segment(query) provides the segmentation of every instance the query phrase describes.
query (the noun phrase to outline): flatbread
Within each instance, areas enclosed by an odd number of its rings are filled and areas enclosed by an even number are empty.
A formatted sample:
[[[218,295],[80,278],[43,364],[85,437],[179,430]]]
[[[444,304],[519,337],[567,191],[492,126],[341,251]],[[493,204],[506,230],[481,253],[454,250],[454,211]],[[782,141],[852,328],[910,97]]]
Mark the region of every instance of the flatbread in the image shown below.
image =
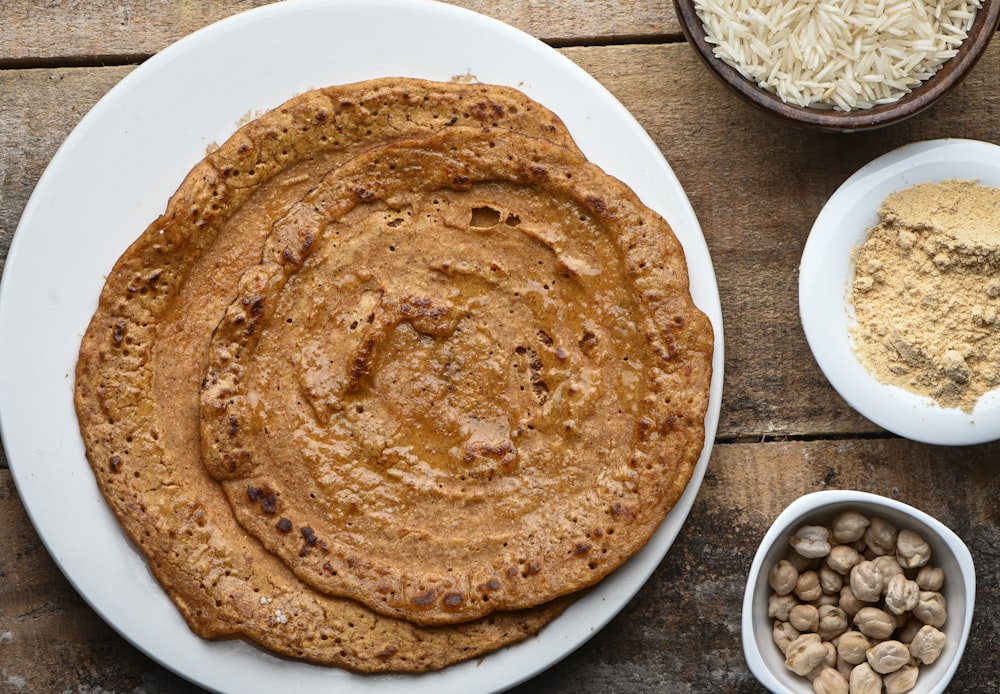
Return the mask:
[[[75,402],[88,459],[108,504],[194,632],[205,637],[245,636],[282,654],[366,672],[429,670],[479,655],[532,635],[562,611],[566,601],[519,613],[507,613],[449,628],[426,628],[376,614],[356,602],[313,591],[237,523],[220,485],[208,474],[200,458],[199,390],[212,332],[237,291],[237,282],[244,269],[258,262],[269,226],[331,169],[366,148],[459,125],[514,129],[573,148],[572,140],[556,116],[513,89],[483,85],[444,84],[405,79],[388,79],[311,91],[251,121],[191,170],[161,215],[120,258],[108,276],[96,312],[83,339],[76,371]]]
[[[712,325],[691,299],[684,253],[668,224],[621,183],[569,148],[507,130],[454,127],[425,138],[397,142],[359,154],[333,171],[270,229],[261,263],[248,269],[212,340],[201,405],[203,459],[210,473],[221,481],[237,519],[306,583],[325,593],[353,598],[382,613],[425,624],[448,624],[537,606],[595,584],[641,549],[682,494],[703,448],[713,345]]]

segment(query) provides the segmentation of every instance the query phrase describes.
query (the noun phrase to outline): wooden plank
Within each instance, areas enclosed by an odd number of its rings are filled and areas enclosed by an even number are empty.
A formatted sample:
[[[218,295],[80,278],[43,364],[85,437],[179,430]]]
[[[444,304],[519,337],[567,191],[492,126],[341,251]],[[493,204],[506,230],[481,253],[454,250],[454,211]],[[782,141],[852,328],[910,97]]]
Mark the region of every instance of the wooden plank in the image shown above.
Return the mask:
[[[970,118],[968,113],[1000,113],[1000,94],[989,85],[1000,67],[1000,45],[994,45],[958,91],[922,115],[887,130],[843,136],[812,132],[779,124],[743,104],[710,77],[686,44],[569,48],[563,52],[594,75],[628,107],[664,153],[691,199],[712,252],[723,305],[727,373],[719,436],[722,440],[874,433],[880,431],[839,398],[809,355],[800,325],[797,302],[797,265],[814,217],[839,184],[872,157],[918,138],[963,137],[999,142],[1000,138],[989,118]],[[68,132],[99,97],[130,70],[127,66],[116,68],[0,71],[0,92],[9,96],[0,103],[0,141],[11,144],[0,152],[0,269],[22,209],[42,170]]]
[[[149,0],[102,0],[91,2],[59,2],[43,3],[38,0],[6,0],[0,7],[0,62],[42,60],[58,63],[107,60],[133,61],[152,54],[196,30],[237,13],[268,4],[274,0],[228,0],[165,2]],[[501,20],[541,39],[561,45],[645,40],[667,34],[677,37],[680,31],[671,0],[626,0],[611,2],[600,0],[577,0],[570,2],[527,0],[499,3],[488,0],[451,0],[452,4]]]
[[[133,68],[128,66],[96,69],[75,68],[20,70],[0,70],[0,118],[0,203],[0,270],[1,274],[13,235],[32,190],[61,143],[95,103]]]
[[[996,76],[1000,71],[1000,46],[994,42],[974,70],[955,91],[932,108],[895,127],[848,135],[820,133],[786,125],[748,107],[709,75],[686,44],[565,50],[567,55],[600,79],[629,109],[657,143],[686,190],[700,220],[714,260],[723,305],[727,375],[719,436],[726,439],[754,436],[822,436],[879,431],[849,407],[830,386],[810,355],[800,324],[797,300],[798,264],[812,223],[827,199],[849,175],[875,157],[912,141],[949,137],[961,137],[1000,143],[993,114],[1000,112],[1000,93],[996,88]]]
[[[716,446],[704,484],[679,538],[653,577],[617,618],[572,656],[514,691],[571,694],[586,691],[697,691],[762,692],[745,665],[739,634],[740,608],[747,570],[765,530],[786,504],[802,494],[828,488],[855,488],[886,495],[921,508],[954,529],[970,547],[978,567],[977,608],[968,649],[953,683],[955,691],[996,691],[1000,678],[993,661],[995,636],[1000,630],[1000,576],[992,568],[998,560],[1000,511],[993,502],[1000,494],[1000,478],[994,472],[1000,444],[946,450],[896,439],[876,440],[726,444]],[[119,638],[77,597],[40,544],[18,499],[7,471],[0,471],[0,565],[5,588],[0,594],[0,691],[100,691],[125,694],[142,688],[168,694],[188,694],[196,689],[158,666]]]
[[[762,692],[745,667],[740,636],[740,612],[746,574],[763,534],[784,507],[800,495],[822,489],[858,489],[885,495],[915,506],[941,520],[963,538],[977,562],[977,603],[969,643],[950,691],[998,691],[1000,676],[995,669],[995,639],[1000,627],[1000,580],[996,571],[999,512],[992,500],[1000,490],[995,468],[998,444],[956,450],[930,447],[896,439],[888,441],[797,442],[717,445],[708,473],[688,522],[657,572],[618,618],[573,656],[518,690],[518,694],[533,692],[633,691],[648,692]]]

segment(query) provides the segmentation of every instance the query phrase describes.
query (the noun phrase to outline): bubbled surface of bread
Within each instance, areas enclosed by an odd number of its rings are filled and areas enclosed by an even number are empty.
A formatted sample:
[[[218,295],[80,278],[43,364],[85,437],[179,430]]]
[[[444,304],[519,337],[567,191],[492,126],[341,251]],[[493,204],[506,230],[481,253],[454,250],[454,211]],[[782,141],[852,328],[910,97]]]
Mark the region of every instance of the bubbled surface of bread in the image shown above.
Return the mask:
[[[512,452],[498,432],[496,412],[538,402],[542,382],[554,394],[557,379],[534,366],[548,361],[556,338],[568,339],[570,327],[557,326],[528,342],[525,315],[516,316],[518,365],[504,384],[489,381],[489,359],[470,359],[490,338],[484,313],[460,319],[470,287],[484,279],[464,270],[492,253],[486,246],[442,271],[461,285],[461,302],[413,281],[417,266],[414,246],[400,244],[396,265],[375,263],[374,246],[338,250],[325,234],[327,217],[308,245],[299,222],[341,173],[368,167],[368,183],[379,152],[419,152],[468,167],[439,144],[468,149],[499,133],[581,164],[581,157],[560,119],[513,88],[393,78],[314,90],[250,121],[193,168],[161,214],[122,256],[110,273],[80,350],[74,398],[89,461],[110,507],[194,632],[207,638],[243,636],[283,655],[364,672],[420,672],[446,666],[525,639],[559,615],[588,581],[565,580],[501,585],[494,606],[464,609],[474,602],[490,603],[465,576],[460,608],[435,576],[466,571],[462,566],[426,569],[420,549],[397,554],[421,570],[422,593],[392,579],[415,609],[402,610],[368,579],[379,555],[363,555],[368,566],[348,589],[317,578],[341,543],[354,541],[340,511],[352,505],[336,475],[365,476],[382,454],[366,455],[341,468],[346,440],[397,458],[394,474],[381,469],[382,498],[409,485],[400,481],[409,445],[427,456],[427,464],[446,471],[452,454],[428,454],[435,440],[456,442],[469,480],[509,482],[525,460],[523,447]],[[501,204],[457,174],[440,199],[454,211],[481,197],[464,231],[486,236],[497,213],[516,247],[495,249],[508,272],[527,258],[553,261],[552,247],[516,228],[529,207]],[[634,475],[659,479],[659,507],[637,524],[652,528],[683,488],[695,434],[675,439],[685,453],[671,453]],[[370,200],[338,224],[358,224],[357,233],[381,224],[426,246],[429,220],[411,227],[386,216],[403,198],[368,194],[354,189],[352,202]],[[239,346],[233,327],[241,306],[265,326],[244,345],[249,371],[284,360],[274,379],[228,380],[235,372],[226,349]],[[688,349],[687,330],[670,327],[690,298],[652,315],[647,345],[667,358]],[[321,360],[351,359],[346,387],[357,422],[342,418],[340,376],[324,376]],[[417,383],[439,391],[471,380],[483,381],[482,399],[472,390],[434,408]],[[275,262],[289,281],[268,301],[256,303],[253,287]],[[685,426],[635,419],[641,437],[670,437],[699,423],[693,408]],[[683,255],[664,223],[671,259],[665,272],[684,276],[661,287],[687,295]],[[441,355],[428,340],[461,353],[469,371],[456,377],[431,367]],[[706,376],[693,362],[678,370],[663,369],[662,387],[689,387]],[[246,444],[254,451],[268,423],[275,427],[274,449],[229,468]],[[355,312],[359,339],[335,340],[331,314],[343,323],[345,312]],[[407,443],[403,433],[414,424],[440,428],[439,434]],[[428,507],[407,516],[423,533],[439,513]],[[370,527],[406,538],[400,524],[367,517]],[[257,398],[269,422],[244,418],[247,399]],[[344,291],[311,292],[306,284],[330,279]],[[400,390],[387,387],[386,366],[406,375]],[[491,549],[451,548],[453,558],[471,553],[479,563]],[[474,436],[466,430],[476,412],[491,423]],[[617,269],[643,276],[637,260],[617,259]],[[529,164],[522,180],[526,192],[537,185],[538,171]],[[452,504],[450,520],[481,525],[458,507]],[[517,565],[525,577],[543,573],[530,558]],[[711,352],[711,330],[689,344]],[[279,321],[269,307],[281,301],[292,307]],[[637,510],[625,503],[611,511],[626,519]],[[571,260],[566,269],[581,276],[587,269]],[[523,522],[524,497],[510,522]],[[280,449],[298,457],[286,461],[271,455]],[[450,219],[441,207],[432,226]],[[337,204],[332,197],[319,208],[329,213]],[[361,564],[343,552],[343,566]],[[591,205],[595,220],[608,211]],[[683,315],[697,326],[699,312]],[[304,442],[303,426],[317,436]],[[498,572],[513,566],[494,560]],[[432,210],[430,199],[414,203]]]

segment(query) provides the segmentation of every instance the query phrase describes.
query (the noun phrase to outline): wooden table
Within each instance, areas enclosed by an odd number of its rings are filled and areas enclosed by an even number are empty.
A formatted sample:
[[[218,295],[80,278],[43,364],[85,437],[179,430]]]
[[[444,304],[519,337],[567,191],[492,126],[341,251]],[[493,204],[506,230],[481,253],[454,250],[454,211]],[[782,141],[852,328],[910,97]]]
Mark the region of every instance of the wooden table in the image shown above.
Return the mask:
[[[691,199],[713,256],[723,305],[726,356],[723,408],[708,472],[687,523],[658,571],[623,612],[574,654],[516,691],[524,692],[656,691],[753,692],[761,689],[745,665],[740,642],[740,605],[747,571],[760,538],[775,516],[794,498],[816,489],[853,488],[884,494],[919,507],[954,529],[971,548],[978,570],[978,596],[970,643],[952,685],[955,691],[998,691],[1000,682],[995,654],[1000,627],[1000,519],[999,444],[949,448],[912,443],[883,431],[853,411],[830,386],[812,358],[801,329],[797,305],[797,266],[809,229],[821,206],[845,178],[871,159],[908,142],[956,136],[1000,143],[1000,44],[995,43],[968,79],[938,106],[902,124],[867,134],[823,134],[782,126],[745,106],[709,76],[683,39],[670,0],[543,2],[536,0],[456,0],[459,4],[506,21],[553,45],[607,86],[641,122],[665,155]],[[157,3],[135,0],[76,3],[4,0],[0,17],[0,270],[30,191],[62,140],[101,96],[147,57],[199,27],[267,0]],[[0,460],[0,692],[189,692],[196,688],[157,665],[123,640],[82,601],[43,548],[18,497],[5,458]],[[4,334],[2,340],[31,338]]]

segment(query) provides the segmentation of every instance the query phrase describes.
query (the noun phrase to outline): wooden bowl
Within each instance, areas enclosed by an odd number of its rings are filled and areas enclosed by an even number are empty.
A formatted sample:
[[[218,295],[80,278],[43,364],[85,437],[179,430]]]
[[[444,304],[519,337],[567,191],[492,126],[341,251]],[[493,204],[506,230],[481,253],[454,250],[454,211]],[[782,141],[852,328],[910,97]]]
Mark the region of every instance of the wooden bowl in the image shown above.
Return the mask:
[[[960,47],[957,54],[946,62],[933,76],[894,103],[875,106],[871,108],[845,111],[800,106],[784,102],[776,95],[743,76],[739,71],[714,55],[712,45],[707,42],[703,24],[696,11],[694,0],[674,0],[677,15],[686,38],[713,74],[735,93],[753,105],[787,122],[809,128],[838,132],[851,132],[875,129],[899,122],[928,108],[964,78],[978,61],[996,31],[1000,17],[1000,0],[983,0],[967,38]]]

